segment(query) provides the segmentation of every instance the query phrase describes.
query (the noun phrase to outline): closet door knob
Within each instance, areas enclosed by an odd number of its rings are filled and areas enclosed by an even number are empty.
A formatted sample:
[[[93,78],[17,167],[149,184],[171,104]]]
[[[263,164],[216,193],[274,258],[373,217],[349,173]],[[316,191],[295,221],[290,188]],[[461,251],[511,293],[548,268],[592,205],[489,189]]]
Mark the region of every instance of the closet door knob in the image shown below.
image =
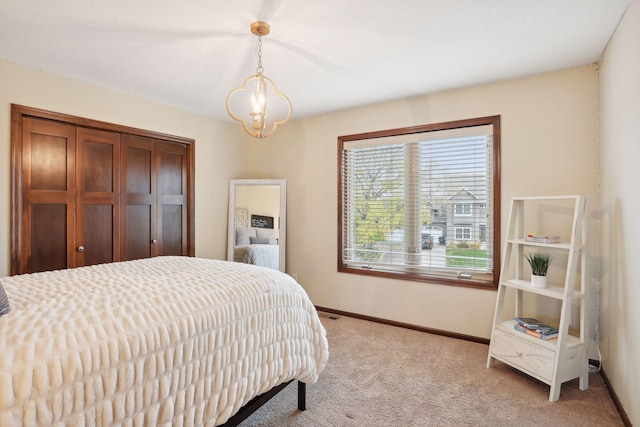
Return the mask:
[[[80,245],[82,246],[78,246],[77,251],[79,252],[83,252],[85,250],[84,246]]]
[[[154,239],[150,242],[153,244],[157,244],[158,243],[157,239]]]

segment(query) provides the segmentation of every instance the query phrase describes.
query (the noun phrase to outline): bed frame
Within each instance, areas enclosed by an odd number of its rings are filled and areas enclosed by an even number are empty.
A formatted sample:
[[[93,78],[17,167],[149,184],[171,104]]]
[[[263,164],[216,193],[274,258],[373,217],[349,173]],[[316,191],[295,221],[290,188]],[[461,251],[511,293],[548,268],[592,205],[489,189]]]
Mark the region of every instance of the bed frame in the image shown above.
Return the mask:
[[[294,380],[290,380],[290,381],[283,383],[264,393],[256,397],[250,401],[225,423],[220,427],[234,427],[238,425],[265,404]],[[301,412],[306,410],[306,383],[297,380],[298,386],[298,408]]]

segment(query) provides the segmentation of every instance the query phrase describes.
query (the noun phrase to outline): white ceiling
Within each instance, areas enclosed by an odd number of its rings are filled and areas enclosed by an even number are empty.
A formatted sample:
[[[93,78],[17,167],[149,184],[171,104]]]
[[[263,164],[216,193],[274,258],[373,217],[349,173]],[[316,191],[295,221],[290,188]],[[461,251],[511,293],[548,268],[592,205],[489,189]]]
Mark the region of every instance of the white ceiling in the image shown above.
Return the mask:
[[[255,73],[257,37],[249,32],[251,22],[262,19],[271,25],[271,34],[263,38],[263,72],[292,100],[294,119],[340,109],[475,84],[513,78],[597,62],[631,0],[189,0],[0,0],[0,58],[50,71],[215,118],[230,120],[224,107],[228,91],[241,85],[246,77]]]

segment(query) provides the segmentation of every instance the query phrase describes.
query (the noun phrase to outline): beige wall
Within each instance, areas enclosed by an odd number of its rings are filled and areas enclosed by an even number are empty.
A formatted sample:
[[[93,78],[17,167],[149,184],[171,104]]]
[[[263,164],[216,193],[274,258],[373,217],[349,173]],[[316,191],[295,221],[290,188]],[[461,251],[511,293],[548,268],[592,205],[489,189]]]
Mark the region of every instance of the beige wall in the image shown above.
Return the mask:
[[[601,344],[604,369],[633,425],[640,425],[640,279],[640,264],[638,260],[640,237],[640,222],[637,217],[640,210],[640,192],[637,185],[640,180],[640,54],[640,2],[636,1],[631,4],[605,52],[600,73],[601,149],[601,214],[601,279],[602,293],[601,316]]]
[[[502,118],[502,202],[503,236],[511,197],[529,195],[586,194],[592,199],[596,197],[596,75],[592,65],[579,68],[527,78],[433,94],[338,112],[296,121],[281,128],[268,142],[254,147],[256,171],[264,177],[283,177],[287,179],[288,199],[287,273],[295,273],[316,305],[480,337],[489,338],[496,295],[495,291],[482,290],[370,277],[337,272],[337,136],[347,134],[500,114]],[[589,252],[595,254],[595,229]],[[589,278],[592,288],[596,281],[592,271]]]
[[[254,185],[246,185],[248,186],[237,185],[235,194],[236,200],[236,207],[241,208],[247,208],[249,211],[249,215],[259,215],[270,216],[274,218],[274,230],[279,228],[278,222],[280,214],[280,186],[270,186],[264,185],[260,186]]]
[[[182,111],[125,94],[103,89],[93,85],[0,60],[0,115],[3,124],[0,128],[0,263],[0,277],[9,274],[10,185],[10,107],[12,103],[73,115],[196,139],[196,252],[197,256],[226,259],[228,182],[230,178],[236,178],[246,173],[248,165],[244,158],[249,146],[243,131],[233,124],[214,120],[195,114]]]

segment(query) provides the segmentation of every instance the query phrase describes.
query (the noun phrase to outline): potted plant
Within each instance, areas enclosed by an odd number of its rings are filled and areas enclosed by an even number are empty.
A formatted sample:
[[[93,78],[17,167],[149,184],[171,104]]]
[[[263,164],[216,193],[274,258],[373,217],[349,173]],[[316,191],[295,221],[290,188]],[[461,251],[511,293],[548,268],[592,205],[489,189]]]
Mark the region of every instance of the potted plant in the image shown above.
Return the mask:
[[[532,287],[539,288],[547,288],[547,273],[550,263],[553,258],[550,254],[536,252],[531,254],[525,254],[524,257],[528,261],[532,271],[531,281]]]

